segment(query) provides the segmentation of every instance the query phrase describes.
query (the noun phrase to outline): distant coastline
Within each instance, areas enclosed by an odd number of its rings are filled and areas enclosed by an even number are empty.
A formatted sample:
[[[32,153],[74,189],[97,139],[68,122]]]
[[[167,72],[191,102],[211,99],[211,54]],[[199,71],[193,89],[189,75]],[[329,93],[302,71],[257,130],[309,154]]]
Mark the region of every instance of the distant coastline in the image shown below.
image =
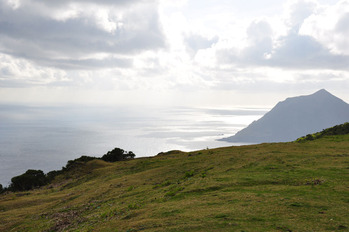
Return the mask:
[[[134,151],[138,157],[154,156],[160,152],[175,150],[189,151],[210,148],[229,146],[229,143],[217,141],[223,134],[228,135],[246,126],[250,121],[260,117],[262,113],[267,111],[263,108],[209,109],[191,108],[145,109],[139,108],[135,109],[119,107],[112,108],[96,107],[87,108],[61,107],[39,107],[0,105],[0,119],[5,123],[0,125],[0,144],[1,148],[0,159],[0,184],[7,186],[10,178],[21,174],[30,169],[39,169],[47,172],[60,169],[66,164],[67,160],[72,160],[84,155],[91,156],[99,156],[114,147],[121,147],[126,150]]]

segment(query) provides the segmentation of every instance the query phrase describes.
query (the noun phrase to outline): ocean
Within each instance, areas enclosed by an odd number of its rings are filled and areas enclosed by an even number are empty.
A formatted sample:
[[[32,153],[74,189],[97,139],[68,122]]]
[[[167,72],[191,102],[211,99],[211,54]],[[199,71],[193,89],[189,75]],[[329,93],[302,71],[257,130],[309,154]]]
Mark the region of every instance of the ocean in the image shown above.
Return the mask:
[[[0,184],[8,186],[12,177],[19,175],[30,169],[39,169],[45,172],[61,169],[68,161],[79,157],[83,155],[100,157],[117,146],[127,151],[133,151],[137,157],[145,157],[154,156],[161,152],[176,150],[189,151],[244,144],[233,144],[216,140],[232,135],[266,113],[269,109],[261,108],[245,108],[223,109],[176,107],[168,108],[119,106],[113,107],[93,107],[89,106],[49,107],[34,106],[0,105]]]

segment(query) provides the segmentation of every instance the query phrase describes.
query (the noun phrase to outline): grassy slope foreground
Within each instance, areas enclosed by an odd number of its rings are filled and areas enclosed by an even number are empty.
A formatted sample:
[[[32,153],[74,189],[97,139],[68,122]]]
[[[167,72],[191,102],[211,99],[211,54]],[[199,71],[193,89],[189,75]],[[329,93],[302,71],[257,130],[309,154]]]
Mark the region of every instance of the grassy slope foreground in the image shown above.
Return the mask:
[[[0,231],[7,231],[225,231],[349,231],[349,134],[339,136],[326,136],[317,140],[300,143],[277,143],[213,149],[188,153],[172,152],[149,158],[143,158],[110,164],[99,160],[91,161],[68,175],[58,177],[53,185],[32,191],[0,195]]]

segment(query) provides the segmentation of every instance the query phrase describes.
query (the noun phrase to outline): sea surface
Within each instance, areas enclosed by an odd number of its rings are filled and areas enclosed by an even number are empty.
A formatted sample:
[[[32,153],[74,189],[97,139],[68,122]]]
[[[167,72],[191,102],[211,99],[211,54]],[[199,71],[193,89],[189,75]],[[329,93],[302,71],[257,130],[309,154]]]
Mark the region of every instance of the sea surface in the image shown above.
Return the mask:
[[[154,156],[161,152],[172,150],[190,151],[243,144],[233,144],[216,140],[232,135],[266,113],[269,109],[259,108],[244,108],[222,109],[177,107],[173,108],[129,107],[124,106],[112,107],[71,106],[67,107],[44,107],[9,105],[0,105],[0,184],[8,186],[12,177],[19,175],[30,169],[39,169],[45,172],[61,169],[68,161],[79,157],[83,155],[100,157],[117,146],[127,151],[133,151],[137,157]]]

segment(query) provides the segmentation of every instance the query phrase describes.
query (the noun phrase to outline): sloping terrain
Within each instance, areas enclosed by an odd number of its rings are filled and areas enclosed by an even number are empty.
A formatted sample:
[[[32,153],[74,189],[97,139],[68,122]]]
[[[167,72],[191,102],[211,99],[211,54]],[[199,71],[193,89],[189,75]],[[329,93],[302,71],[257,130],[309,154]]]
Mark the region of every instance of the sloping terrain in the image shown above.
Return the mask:
[[[247,127],[238,132],[233,136],[223,139],[223,141],[234,142],[256,143],[271,142],[282,142],[293,141],[301,136],[317,132],[329,127],[344,123],[349,121],[349,104],[322,89],[313,94],[310,95],[288,98],[284,101],[280,102],[271,110],[258,120],[253,122]]]
[[[320,132],[318,132],[301,137],[296,140],[298,142],[302,142],[304,141],[318,139],[325,136],[336,135],[340,135],[349,134],[349,122],[343,124],[337,125],[333,127],[325,129]]]
[[[326,136],[312,141],[253,145],[205,150],[186,153],[175,151],[164,153],[152,158],[142,158],[110,164],[100,160],[93,160],[65,175],[57,176],[53,184],[33,191],[12,193],[0,195],[0,231],[349,231],[349,135]]]

